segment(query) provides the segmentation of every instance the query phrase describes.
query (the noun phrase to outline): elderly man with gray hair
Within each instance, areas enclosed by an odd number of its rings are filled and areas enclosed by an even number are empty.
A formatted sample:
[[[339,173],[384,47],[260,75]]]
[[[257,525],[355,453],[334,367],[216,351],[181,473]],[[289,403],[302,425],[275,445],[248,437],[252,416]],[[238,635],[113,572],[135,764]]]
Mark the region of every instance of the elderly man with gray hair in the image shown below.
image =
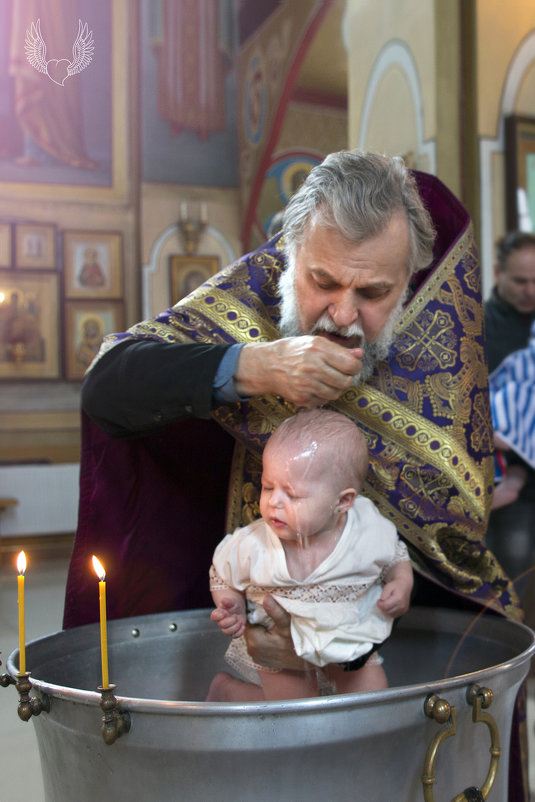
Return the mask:
[[[435,177],[408,171],[400,158],[353,151],[332,154],[313,169],[286,207],[282,233],[214,276],[171,309],[124,332],[107,336],[83,386],[84,425],[80,521],[67,590],[65,624],[70,626],[95,619],[92,581],[79,567],[86,554],[97,550],[122,572],[108,600],[111,618],[209,604],[205,579],[213,547],[224,533],[257,517],[262,446],[276,426],[298,408],[327,405],[358,421],[369,444],[371,467],[363,490],[395,525],[409,547],[421,584],[431,581],[435,597],[458,598],[518,617],[514,591],[482,543],[492,495],[493,451],[484,350],[479,268],[469,218],[463,207]]]
[[[430,580],[436,596],[459,597],[516,617],[516,595],[482,544],[492,493],[492,444],[484,350],[479,268],[469,218],[463,207],[435,177],[408,171],[400,158],[354,151],[331,154],[311,172],[286,207],[282,233],[214,276],[171,309],[124,332],[107,336],[83,386],[84,432],[80,521],[68,585],[65,622],[70,626],[94,619],[92,577],[86,579],[79,562],[92,549],[107,557],[110,567],[121,565],[120,578],[108,600],[111,617],[200,606],[208,599],[205,578],[213,547],[222,534],[257,517],[262,446],[278,424],[298,408],[327,405],[356,420],[367,438],[372,466],[363,490],[394,523],[408,545],[422,583]]]
[[[282,233],[221,271],[172,308],[121,333],[108,336],[84,381],[81,480],[79,524],[68,578],[64,623],[67,628],[96,620],[93,577],[87,567],[92,552],[102,556],[110,579],[107,609],[111,618],[209,606],[208,573],[213,550],[223,535],[258,518],[262,447],[279,423],[301,407],[327,406],[355,420],[367,439],[371,465],[362,491],[394,525],[409,550],[416,576],[416,601],[491,611],[521,619],[516,593],[483,542],[493,490],[493,451],[478,260],[468,213],[436,177],[408,171],[400,158],[353,151],[334,153],[313,169],[286,207]],[[296,668],[303,664],[293,651],[287,614],[267,595],[263,605],[275,624],[269,631],[257,626],[247,628],[248,649],[259,665]]]

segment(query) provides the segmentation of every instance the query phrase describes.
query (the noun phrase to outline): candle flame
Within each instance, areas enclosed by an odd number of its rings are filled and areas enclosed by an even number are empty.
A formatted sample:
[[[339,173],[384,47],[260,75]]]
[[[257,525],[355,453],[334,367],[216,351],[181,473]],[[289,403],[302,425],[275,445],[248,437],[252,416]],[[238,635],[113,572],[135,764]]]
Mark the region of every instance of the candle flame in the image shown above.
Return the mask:
[[[93,567],[100,581],[104,581],[106,575],[104,568],[96,556],[93,555],[92,558]]]
[[[27,565],[26,556],[24,551],[22,551],[18,554],[17,561],[17,569],[20,575],[24,575]]]

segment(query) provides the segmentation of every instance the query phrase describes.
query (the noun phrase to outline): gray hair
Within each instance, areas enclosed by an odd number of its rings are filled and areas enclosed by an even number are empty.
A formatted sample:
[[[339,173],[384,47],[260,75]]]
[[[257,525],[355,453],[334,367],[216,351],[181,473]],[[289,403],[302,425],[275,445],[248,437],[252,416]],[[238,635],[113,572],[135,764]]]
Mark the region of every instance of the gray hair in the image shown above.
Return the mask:
[[[410,247],[408,270],[410,275],[429,266],[432,260],[435,233],[430,215],[424,206],[414,179],[401,158],[352,150],[329,154],[322,163],[313,168],[299,189],[291,198],[285,210],[283,227],[286,249],[294,255],[298,247],[304,240],[310,226],[315,223],[334,228],[349,242],[360,242],[380,234],[388,224],[395,212],[401,210],[406,214],[409,223]]]
[[[496,244],[496,250],[497,262],[500,272],[505,272],[507,265],[507,259],[510,254],[517,250],[530,247],[535,247],[535,235],[531,233],[517,230],[510,232],[505,236],[499,239]]]

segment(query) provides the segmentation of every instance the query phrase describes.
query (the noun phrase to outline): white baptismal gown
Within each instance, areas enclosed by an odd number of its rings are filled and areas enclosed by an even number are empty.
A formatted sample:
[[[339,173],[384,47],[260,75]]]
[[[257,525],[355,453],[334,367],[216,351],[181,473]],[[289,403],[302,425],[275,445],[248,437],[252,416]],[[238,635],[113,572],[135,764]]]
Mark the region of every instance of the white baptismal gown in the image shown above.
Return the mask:
[[[399,538],[394,525],[383,516],[369,499],[359,495],[349,511],[343,532],[333,550],[305,580],[295,580],[288,572],[284,550],[280,540],[262,518],[226,536],[216,549],[210,573],[210,589],[234,588],[246,594],[249,623],[270,626],[270,620],[262,606],[263,597],[269,593],[291,616],[291,633],[296,653],[316,666],[352,661],[371,650],[374,644],[381,643],[390,635],[393,619],[380,611],[376,604],[381,594],[384,576],[395,563],[409,559],[406,547]],[[248,679],[258,683],[255,667],[246,650],[244,637],[232,640],[226,655],[228,661]]]

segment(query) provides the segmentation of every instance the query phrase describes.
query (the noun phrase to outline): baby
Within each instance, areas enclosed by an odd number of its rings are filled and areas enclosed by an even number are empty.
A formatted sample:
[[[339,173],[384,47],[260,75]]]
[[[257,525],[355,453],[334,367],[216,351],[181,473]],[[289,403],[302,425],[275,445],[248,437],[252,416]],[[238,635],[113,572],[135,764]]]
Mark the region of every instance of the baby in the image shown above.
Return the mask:
[[[228,536],[216,548],[210,573],[210,587],[216,608],[210,616],[232,640],[225,657],[249,682],[221,673],[213,679],[207,701],[231,701],[291,699],[318,695],[318,683],[334,687],[340,694],[388,687],[377,649],[390,634],[394,619],[407,611],[414,579],[406,547],[399,539],[394,525],[380,514],[372,502],[359,494],[368,470],[368,452],[364,436],[353,422],[339,413],[316,409],[301,411],[283,422],[269,439],[264,449],[260,511],[262,518]],[[310,664],[310,671],[278,670],[255,665],[249,656],[243,635],[247,622],[269,626],[271,621],[261,604],[268,593],[291,615],[291,634],[296,653]]]

